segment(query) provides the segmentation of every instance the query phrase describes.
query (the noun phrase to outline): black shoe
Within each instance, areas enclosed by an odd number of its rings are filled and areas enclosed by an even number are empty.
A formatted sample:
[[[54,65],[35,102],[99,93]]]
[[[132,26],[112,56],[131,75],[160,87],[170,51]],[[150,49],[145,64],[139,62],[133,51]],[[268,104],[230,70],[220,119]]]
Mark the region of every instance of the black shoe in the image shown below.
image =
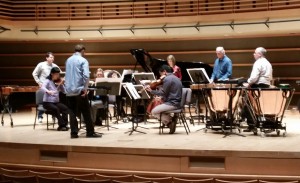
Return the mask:
[[[93,134],[86,135],[87,138],[101,138],[103,136],[100,134],[93,133]]]
[[[71,139],[74,139],[79,137],[78,134],[71,134]]]
[[[69,128],[67,127],[61,126],[57,128],[57,131],[68,131]]]
[[[172,116],[172,122],[168,123],[171,124],[169,126],[170,130],[169,134],[174,134],[176,130],[176,126],[178,118],[178,117],[176,114],[173,118]]]

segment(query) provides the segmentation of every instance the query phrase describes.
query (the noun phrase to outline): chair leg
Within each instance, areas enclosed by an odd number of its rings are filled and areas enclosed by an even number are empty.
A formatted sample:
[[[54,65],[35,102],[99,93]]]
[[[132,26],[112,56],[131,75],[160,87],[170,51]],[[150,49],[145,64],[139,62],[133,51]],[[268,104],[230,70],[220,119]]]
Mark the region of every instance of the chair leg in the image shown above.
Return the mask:
[[[37,108],[36,110],[35,118],[34,122],[33,129],[35,129],[36,123],[38,112]]]
[[[47,131],[49,129],[48,116],[48,114],[46,114],[47,122]]]
[[[180,119],[181,119],[184,127],[187,134],[188,136],[188,134],[190,131],[190,130],[185,119],[185,117],[182,113],[178,114],[180,115]]]
[[[163,127],[161,117],[162,117],[162,113],[160,113],[159,124],[159,134],[162,134],[163,132]]]
[[[53,127],[54,129],[56,119],[54,118],[56,117],[52,116],[53,122]]]

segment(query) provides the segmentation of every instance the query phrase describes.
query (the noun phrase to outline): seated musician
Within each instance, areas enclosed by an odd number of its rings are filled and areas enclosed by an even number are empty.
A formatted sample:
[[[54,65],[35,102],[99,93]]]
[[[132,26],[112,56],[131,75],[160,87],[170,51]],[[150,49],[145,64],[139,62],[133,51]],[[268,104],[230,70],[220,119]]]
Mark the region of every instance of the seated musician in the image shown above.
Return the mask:
[[[217,81],[222,81],[230,79],[232,75],[232,62],[229,57],[227,57],[225,53],[225,49],[222,47],[217,47],[216,50],[217,59],[215,61],[212,76],[211,75],[211,80],[212,82]]]
[[[104,110],[100,110],[103,108],[103,102],[100,98],[100,96],[94,96],[94,94],[91,96],[93,97],[91,103],[91,113],[92,121],[93,121],[95,125],[102,126],[102,119],[106,119],[105,118]],[[95,78],[104,78],[104,71],[100,68],[98,68],[95,73]],[[95,84],[94,82],[93,85]]]
[[[247,81],[247,83],[244,83],[244,86],[254,88],[269,88],[271,84],[272,76],[272,66],[269,61],[265,58],[266,54],[266,49],[262,47],[257,47],[253,55],[255,59],[255,63],[254,63],[250,77]],[[249,132],[253,130],[254,126],[254,123],[249,110],[245,105],[242,112],[242,117],[247,119],[248,129],[244,130],[245,132]]]
[[[154,95],[161,96],[163,100],[163,103],[157,106],[152,109],[151,114],[157,118],[160,118],[160,113],[172,110],[178,109],[180,106],[181,99],[182,95],[182,84],[179,78],[174,75],[171,67],[167,66],[168,65],[163,65],[159,70],[160,75],[163,77],[163,82],[162,87],[158,90],[152,90],[148,85],[145,89]],[[177,117],[171,117],[170,114],[162,114],[161,119],[163,124],[169,127],[170,129],[170,134],[174,133],[176,129],[176,125]]]
[[[180,67],[179,68],[176,64],[175,66],[176,62],[175,57],[173,55],[169,55],[167,58],[168,65],[173,69],[173,74],[179,78],[181,81],[182,79],[182,75]]]
[[[250,77],[247,81],[247,83],[243,85],[249,87],[250,86],[252,88],[269,88],[271,84],[272,76],[272,66],[269,61],[265,58],[267,52],[266,49],[262,47],[257,47],[253,55],[254,55],[255,60],[255,63],[254,63]]]
[[[47,78],[43,83],[41,89],[45,92],[43,100],[43,107],[48,110],[52,111],[54,116],[58,119],[58,123],[59,127],[56,129],[59,131],[67,131],[68,129],[67,124],[68,126],[68,115],[70,115],[70,119],[72,120],[76,120],[75,116],[70,110],[70,109],[59,101],[59,92],[65,92],[64,81],[64,80],[60,78],[60,69],[57,67],[53,67],[50,72],[50,74]]]
[[[117,114],[121,117],[125,117],[126,115],[124,108],[123,109],[124,103],[122,97],[123,96],[110,96],[110,98],[112,98],[116,97],[115,101],[116,101]],[[107,74],[107,78],[119,78],[121,77],[120,73],[116,72],[118,71],[112,70]]]

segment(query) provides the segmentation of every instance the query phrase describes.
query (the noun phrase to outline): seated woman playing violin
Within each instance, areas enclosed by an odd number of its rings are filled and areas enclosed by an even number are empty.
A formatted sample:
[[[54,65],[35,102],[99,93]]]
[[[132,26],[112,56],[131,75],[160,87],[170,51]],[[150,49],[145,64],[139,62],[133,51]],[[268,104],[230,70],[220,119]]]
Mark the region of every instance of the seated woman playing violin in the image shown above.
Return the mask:
[[[64,81],[65,80],[60,78],[60,69],[57,67],[53,67],[50,72],[50,74],[47,78],[45,82],[43,82],[41,89],[45,92],[43,98],[43,107],[48,110],[52,110],[53,116],[57,118],[59,127],[56,129],[59,131],[66,131],[70,128],[67,127],[68,123],[68,115],[70,115],[70,119],[73,124],[76,119],[75,114],[73,114],[69,108],[65,105],[59,101],[59,92],[65,92]]]
[[[146,90],[150,92],[151,94],[156,95],[162,97],[163,103],[153,108],[151,112],[152,115],[157,118],[160,118],[160,113],[180,108],[180,104],[182,95],[182,84],[180,79],[173,74],[173,72],[172,68],[167,65],[163,65],[159,70],[162,80],[162,87],[161,87],[157,90],[153,90],[150,86],[146,86]],[[176,129],[176,120],[177,122],[176,116],[172,118],[170,114],[162,114],[161,118],[162,122],[162,123],[170,128],[170,134],[174,133]]]

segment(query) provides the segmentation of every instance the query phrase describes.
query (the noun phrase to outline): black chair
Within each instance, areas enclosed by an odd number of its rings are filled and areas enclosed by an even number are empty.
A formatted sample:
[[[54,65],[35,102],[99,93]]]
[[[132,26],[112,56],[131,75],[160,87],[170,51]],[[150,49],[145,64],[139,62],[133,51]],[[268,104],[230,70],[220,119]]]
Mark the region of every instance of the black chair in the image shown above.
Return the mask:
[[[48,110],[47,110],[43,107],[43,103],[44,91],[40,89],[41,90],[36,91],[36,112],[34,124],[33,129],[35,129],[36,123],[38,116],[38,112],[42,111],[46,114],[47,120],[47,131],[49,128],[49,124],[48,115],[52,115],[53,113],[52,111]],[[54,128],[55,122],[54,120],[53,124],[53,128]]]
[[[191,131],[190,130],[186,120],[185,113],[185,104],[190,102],[192,94],[192,90],[189,88],[182,88],[182,96],[181,100],[180,107],[179,109],[167,111],[160,113],[160,117],[159,122],[160,123],[159,132],[160,134],[164,132],[163,131],[164,125],[163,127],[161,118],[162,114],[171,114],[178,115],[178,119],[181,120],[182,123],[184,127],[187,134]]]

